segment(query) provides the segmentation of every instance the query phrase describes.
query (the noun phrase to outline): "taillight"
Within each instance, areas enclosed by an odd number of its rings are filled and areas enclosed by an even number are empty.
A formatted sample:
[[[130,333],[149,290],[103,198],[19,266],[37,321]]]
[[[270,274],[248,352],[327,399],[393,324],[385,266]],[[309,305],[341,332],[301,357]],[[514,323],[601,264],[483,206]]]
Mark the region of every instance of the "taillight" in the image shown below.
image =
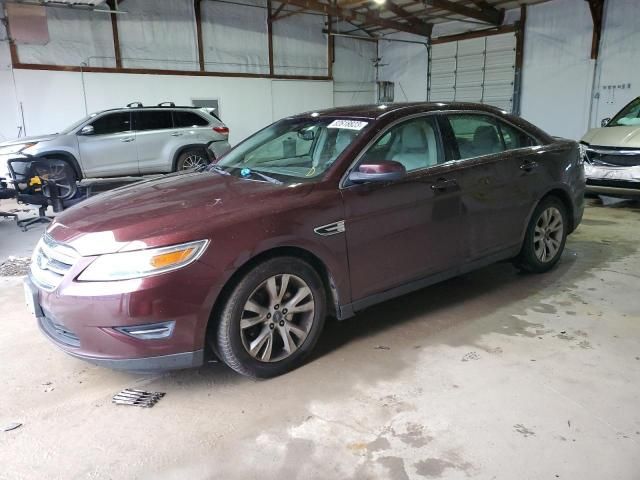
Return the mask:
[[[225,126],[215,126],[217,127],[213,127],[213,131],[214,131],[217,133],[224,135],[229,135],[229,128]]]

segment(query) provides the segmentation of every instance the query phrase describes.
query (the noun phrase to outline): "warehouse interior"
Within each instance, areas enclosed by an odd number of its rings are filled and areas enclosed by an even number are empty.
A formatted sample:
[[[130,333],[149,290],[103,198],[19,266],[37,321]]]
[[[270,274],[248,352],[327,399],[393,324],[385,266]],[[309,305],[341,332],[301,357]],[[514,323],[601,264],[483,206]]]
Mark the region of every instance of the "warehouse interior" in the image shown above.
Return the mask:
[[[614,124],[630,107],[640,119],[640,51],[640,1],[629,0],[0,0],[0,320],[0,376],[5,386],[0,396],[0,478],[333,479],[640,479],[640,305],[637,282],[640,265],[640,121]],[[221,342],[205,346],[204,361],[197,368],[147,372],[125,371],[89,364],[53,346],[25,303],[25,288],[47,236],[73,222],[73,236],[91,232],[77,250],[96,251],[123,235],[115,219],[140,232],[154,219],[161,223],[165,208],[207,223],[174,175],[188,153],[204,151],[189,144],[172,154],[170,170],[143,169],[140,152],[135,170],[89,175],[90,161],[78,157],[70,203],[55,202],[64,192],[55,184],[53,197],[31,179],[17,181],[9,158],[68,160],[67,146],[30,151],[111,109],[195,109],[214,127],[205,164],[222,163],[269,129],[304,113],[309,118],[344,115],[360,129],[398,111],[424,105],[438,112],[488,106],[526,133],[518,117],[579,154],[587,177],[576,204],[580,211],[553,269],[542,275],[528,274],[501,258],[395,295],[341,316],[343,304],[331,305],[316,347],[301,367],[271,379],[242,377],[220,356]],[[241,199],[226,199],[235,190],[230,182],[225,191],[198,190],[212,223],[225,221],[228,237],[203,240],[207,253],[269,234],[280,239],[276,220],[264,215],[254,228],[243,223],[260,205],[262,192],[238,189]],[[119,294],[118,314],[133,315],[133,294],[122,293],[139,280],[133,277],[102,286],[83,315]],[[211,302],[206,315],[222,317],[240,275],[248,272],[249,259],[241,256],[234,263],[237,272]],[[147,409],[118,405],[115,394],[127,390],[161,393]],[[290,192],[309,180],[304,177],[279,193],[291,212],[308,208],[315,189],[292,201]],[[150,209],[151,194],[135,196],[131,189],[152,179],[167,198]],[[317,226],[316,237],[350,231],[347,205],[343,221]],[[340,284],[325,265],[327,298],[339,298]],[[122,137],[118,148],[95,157],[113,164],[131,139]],[[379,232],[410,213],[393,216],[380,206]],[[603,149],[627,162],[614,165],[591,162]],[[369,261],[391,268],[396,244]],[[605,165],[613,175],[590,181],[592,166]],[[48,199],[37,204],[19,190],[34,187]],[[332,210],[327,202],[306,209],[307,219]],[[618,141],[596,142],[614,128],[626,129]],[[352,250],[336,263],[353,269],[357,253]],[[350,170],[362,158],[347,148],[343,152]],[[486,225],[506,221],[494,213],[474,221]],[[86,295],[72,288],[68,311]],[[176,217],[168,218],[157,233],[168,236]],[[348,169],[335,188],[344,195]],[[161,300],[151,299],[149,309],[166,308]],[[229,204],[222,221],[214,207]],[[447,152],[448,137],[443,133],[438,147]],[[293,217],[292,224],[306,227],[304,217]],[[482,205],[489,197],[477,194],[472,200]],[[210,144],[224,141],[224,154]],[[506,169],[500,184],[509,189]],[[52,289],[46,298],[64,294]]]

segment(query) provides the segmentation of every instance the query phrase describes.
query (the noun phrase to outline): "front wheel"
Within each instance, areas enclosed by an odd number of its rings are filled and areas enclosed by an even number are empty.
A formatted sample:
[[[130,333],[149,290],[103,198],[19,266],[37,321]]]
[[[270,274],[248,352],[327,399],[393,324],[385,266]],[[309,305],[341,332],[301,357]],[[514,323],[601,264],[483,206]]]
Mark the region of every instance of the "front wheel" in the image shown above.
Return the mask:
[[[553,268],[560,258],[565,246],[568,228],[568,220],[566,207],[561,200],[553,195],[542,200],[535,210],[529,223],[520,255],[516,261],[516,265],[526,271],[536,273],[543,273]]]
[[[252,377],[268,378],[282,374],[299,366],[315,345],[324,325],[326,305],[323,283],[317,272],[307,263],[295,257],[279,257],[261,263],[245,274],[232,290],[222,309],[215,336],[210,339],[221,360],[237,372]]]

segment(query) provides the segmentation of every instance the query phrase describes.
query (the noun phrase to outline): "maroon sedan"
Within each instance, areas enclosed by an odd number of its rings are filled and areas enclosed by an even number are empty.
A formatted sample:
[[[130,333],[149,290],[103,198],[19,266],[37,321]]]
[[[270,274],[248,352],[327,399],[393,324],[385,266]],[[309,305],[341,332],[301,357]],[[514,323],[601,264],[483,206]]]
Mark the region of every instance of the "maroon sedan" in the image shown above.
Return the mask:
[[[205,171],[177,174],[112,191],[73,207],[58,217],[36,247],[26,288],[27,300],[44,334],[67,353],[103,366],[139,371],[194,367],[202,364],[207,346],[230,367],[246,376],[271,377],[295,368],[314,347],[328,314],[343,320],[374,304],[501,260],[512,259],[519,268],[531,272],[546,272],[559,261],[567,237],[579,224],[583,211],[584,171],[577,143],[553,138],[530,124],[495,108],[471,104],[418,103],[351,107],[309,113],[281,120],[250,137]]]

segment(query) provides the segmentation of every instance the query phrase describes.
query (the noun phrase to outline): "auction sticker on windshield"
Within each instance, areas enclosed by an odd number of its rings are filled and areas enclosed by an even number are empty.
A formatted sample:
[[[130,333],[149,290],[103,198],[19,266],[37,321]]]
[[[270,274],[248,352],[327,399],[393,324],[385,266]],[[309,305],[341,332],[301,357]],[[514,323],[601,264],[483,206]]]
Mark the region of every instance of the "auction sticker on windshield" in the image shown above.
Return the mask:
[[[350,120],[335,120],[326,127],[328,128],[335,128],[355,130],[360,130],[364,128],[369,122]]]

